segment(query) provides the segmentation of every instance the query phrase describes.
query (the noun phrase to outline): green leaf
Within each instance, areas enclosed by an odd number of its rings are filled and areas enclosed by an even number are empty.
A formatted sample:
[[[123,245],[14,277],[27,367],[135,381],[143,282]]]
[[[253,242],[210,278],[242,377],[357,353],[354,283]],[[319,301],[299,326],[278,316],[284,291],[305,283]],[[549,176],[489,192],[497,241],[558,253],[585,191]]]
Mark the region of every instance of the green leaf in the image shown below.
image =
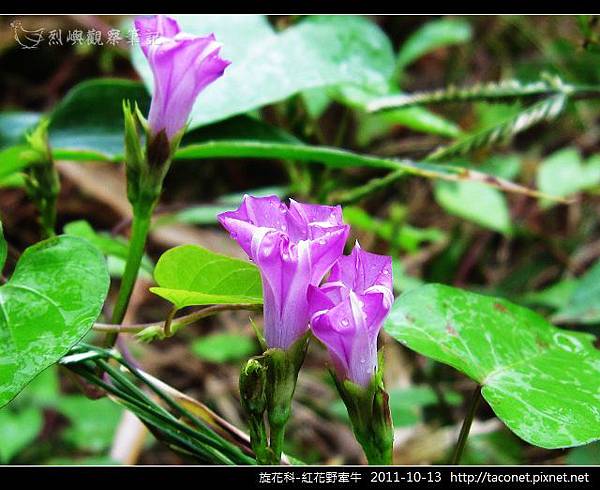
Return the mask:
[[[49,137],[54,157],[58,159],[87,160],[108,160],[117,159],[124,153],[124,129],[122,101],[127,100],[137,103],[143,114],[147,114],[149,107],[149,96],[143,85],[138,82],[116,79],[97,79],[83,82],[75,86],[54,109],[50,115]]]
[[[436,201],[449,213],[473,222],[486,228],[506,234],[510,234],[512,228],[509,209],[505,196],[498,190],[477,182],[445,182],[437,181],[434,186],[434,193]]]
[[[548,157],[541,163],[537,175],[537,184],[540,190],[557,196],[566,197],[581,191],[600,185],[600,154],[590,158],[587,163],[584,163],[579,152],[576,148],[564,148],[554,153]],[[542,199],[542,207],[546,208],[550,207],[553,203]]]
[[[595,324],[600,323],[600,259],[582,276],[578,280],[576,285],[566,305],[553,317],[553,321],[563,323]]]
[[[254,265],[245,261],[228,257],[194,245],[183,245],[172,249],[164,253],[160,258],[156,266],[154,275],[159,287],[154,287],[149,290],[172,303],[178,309],[195,305],[228,304],[262,304],[262,290],[260,274]]]
[[[121,237],[113,236],[108,233],[96,232],[88,222],[84,220],[80,220],[66,224],[63,229],[66,235],[75,236],[86,239],[101,251],[112,263],[117,277],[121,277],[123,272],[128,255],[129,249],[129,245],[128,241]],[[142,259],[140,273],[141,277],[151,278],[154,270],[154,265],[149,257],[145,254]]]
[[[439,48],[455,44],[463,43],[469,41],[472,35],[472,30],[470,25],[467,21],[459,19],[442,19],[428,22],[411,35],[404,43],[399,52],[397,62],[397,68],[399,72],[405,67],[424,55]]]
[[[482,385],[482,395],[500,419],[514,432],[529,443],[546,448],[570,447],[589,443],[600,438],[600,413],[597,408],[600,389],[600,353],[594,346],[595,337],[590,334],[560,330],[532,311],[504,300],[480,295],[447,286],[431,284],[409,291],[397,299],[385,326],[386,331],[398,341],[419,353],[454,367]]]
[[[111,400],[107,398],[91,400],[83,396],[76,395],[60,398],[56,409],[70,420],[70,426],[63,431],[62,438],[77,448],[97,452],[109,448],[114,438],[116,428],[123,412],[122,408]]]
[[[0,288],[0,344],[4,346],[0,354],[0,407],[8,402],[42,371],[65,355],[73,345],[87,333],[99,315],[108,290],[109,280],[104,259],[98,251],[86,241],[77,237],[60,236],[39,243],[27,249],[21,256],[9,281]]]
[[[201,359],[215,363],[222,363],[246,359],[257,352],[257,345],[254,339],[243,335],[226,333],[224,334],[216,334],[205,336],[195,340],[191,346],[192,351]]]
[[[34,441],[42,429],[43,423],[43,417],[40,409],[31,407],[18,411],[14,411],[4,406],[0,411],[0,463],[9,463],[13,457],[17,455]]]
[[[223,15],[184,15],[176,16],[185,32],[204,36],[212,32],[223,45],[222,56],[233,62],[226,70],[224,76],[210,86],[199,96],[191,116],[191,129],[203,125],[274,103],[311,88],[350,84],[368,87],[374,90],[385,90],[393,71],[394,57],[390,42],[383,32],[370,20],[356,16],[311,16],[279,33],[275,32],[264,16],[250,15],[239,16]],[[132,54],[134,65],[149,89],[153,86],[151,72],[140,48],[135,48]]]

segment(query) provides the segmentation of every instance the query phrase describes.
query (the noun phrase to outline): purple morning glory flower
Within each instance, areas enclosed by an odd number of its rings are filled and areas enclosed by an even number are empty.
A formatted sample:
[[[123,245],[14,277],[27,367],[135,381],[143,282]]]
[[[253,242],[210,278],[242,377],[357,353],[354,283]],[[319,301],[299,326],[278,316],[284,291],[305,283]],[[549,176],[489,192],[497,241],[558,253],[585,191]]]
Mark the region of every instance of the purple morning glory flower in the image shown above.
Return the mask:
[[[308,331],[309,314],[306,289],[311,285],[317,286],[342,253],[349,231],[349,226],[343,224],[341,207],[302,204],[290,199],[289,208],[275,196],[263,197],[254,197],[246,195],[237,211],[221,213],[218,217],[219,221],[260,269],[263,285],[264,313],[264,333],[268,347],[286,349]]]
[[[230,62],[218,57],[221,45],[217,43],[213,34],[205,37],[196,36],[182,32],[176,20],[163,15],[150,17],[138,17],[135,21],[135,25],[143,52],[149,62],[154,78],[154,90],[148,119],[151,131],[154,136],[164,129],[169,140],[184,127],[197,97],[202,90],[221,76]]]
[[[393,303],[391,257],[379,255],[363,251],[357,243],[350,256],[342,256],[333,267],[327,282],[320,287],[310,286],[308,292],[309,309],[311,317],[311,327],[315,336],[324,343],[329,352],[338,377],[349,380],[364,387],[368,386],[377,368],[377,339],[379,331]]]

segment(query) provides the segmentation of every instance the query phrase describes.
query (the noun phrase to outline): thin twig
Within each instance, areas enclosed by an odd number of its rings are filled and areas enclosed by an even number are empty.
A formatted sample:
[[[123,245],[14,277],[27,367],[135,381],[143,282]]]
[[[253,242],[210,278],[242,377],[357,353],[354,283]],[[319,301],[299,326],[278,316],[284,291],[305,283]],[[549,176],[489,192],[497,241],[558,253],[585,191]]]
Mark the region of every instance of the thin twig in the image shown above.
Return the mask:
[[[246,310],[253,311],[261,309],[261,305],[243,304],[222,304],[220,305],[213,305],[172,320],[171,325],[171,330],[175,331],[179,328],[192,324],[201,319],[218,313],[223,311],[234,310]],[[137,333],[148,328],[163,328],[165,322],[155,322],[142,324],[124,325],[97,323],[93,325],[93,330],[98,332],[129,333]]]

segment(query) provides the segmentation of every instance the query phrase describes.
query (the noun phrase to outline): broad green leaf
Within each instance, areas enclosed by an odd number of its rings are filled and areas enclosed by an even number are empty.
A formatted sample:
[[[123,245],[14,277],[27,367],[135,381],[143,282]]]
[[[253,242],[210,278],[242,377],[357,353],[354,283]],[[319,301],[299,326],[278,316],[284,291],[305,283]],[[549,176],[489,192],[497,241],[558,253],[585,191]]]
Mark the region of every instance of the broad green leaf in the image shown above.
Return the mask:
[[[510,234],[512,227],[508,205],[505,197],[501,192],[482,183],[476,182],[443,182],[439,181],[434,184],[434,195],[437,202],[449,213],[473,222],[486,228],[506,234]]]
[[[77,448],[97,452],[107,449],[111,444],[114,438],[116,428],[123,412],[122,408],[113,401],[107,398],[92,400],[83,396],[73,395],[74,396],[60,397],[56,409],[70,420],[70,426],[63,431],[62,438]]]
[[[121,277],[124,270],[129,250],[129,242],[122,237],[112,236],[108,233],[96,232],[88,222],[84,220],[80,220],[66,224],[63,229],[66,235],[75,236],[86,239],[102,252],[112,264],[114,268],[112,272],[116,272],[116,277]],[[144,255],[142,259],[140,270],[140,275],[147,278],[151,278],[154,270],[154,265],[148,256]]]
[[[195,305],[226,304],[262,304],[262,290],[260,274],[254,265],[245,261],[228,257],[194,245],[183,245],[172,249],[164,253],[160,258],[155,268],[154,277],[159,286],[149,289],[154,293],[172,303],[178,309]]]
[[[42,429],[43,423],[43,417],[40,409],[32,407],[26,408],[24,410],[14,411],[7,407],[0,409],[0,463],[4,464],[9,463],[12,458],[17,455],[34,441]]]
[[[394,57],[390,41],[380,29],[368,19],[357,16],[311,16],[279,33],[275,32],[264,16],[248,15],[243,16],[227,15],[193,15],[187,16],[174,16],[179,20],[183,31],[204,36],[214,31],[217,40],[223,44],[222,56],[232,62],[222,77],[209,87],[199,96],[191,116],[191,129],[196,127],[286,99],[291,96],[311,88],[350,84],[368,87],[374,90],[384,90],[393,71]],[[153,85],[148,64],[139,48],[132,51],[133,64],[150,90]]]
[[[25,143],[24,135],[29,130],[34,128],[40,120],[40,114],[32,112],[22,112],[8,111],[6,112],[0,112],[0,149],[15,145],[19,145]]]
[[[600,438],[600,413],[597,408],[600,389],[600,351],[592,345],[596,338],[589,334],[558,329],[534,312],[501,299],[479,295],[447,286],[431,284],[410,291],[397,298],[385,326],[386,331],[398,341],[419,353],[454,367],[482,385],[482,395],[500,419],[514,432],[529,443],[546,448],[570,447],[589,443]]]
[[[537,176],[537,184],[540,190],[557,196],[566,197],[578,192],[600,185],[600,155],[593,156],[585,164],[579,152],[576,148],[565,148],[554,153],[545,159],[540,165]],[[542,207],[550,207],[552,202],[542,200]]]
[[[83,82],[74,87],[55,108],[50,115],[49,137],[55,158],[81,160],[105,160],[114,159],[123,154],[124,129],[122,103],[124,99],[137,103],[143,114],[147,114],[149,107],[149,97],[142,84],[128,80],[110,79],[98,79]]]
[[[554,321],[562,323],[570,323],[595,324],[600,323],[600,259],[579,279],[567,303],[553,318]]]
[[[442,19],[428,22],[411,35],[404,43],[399,52],[397,62],[397,69],[400,73],[405,67],[424,55],[434,50],[447,46],[466,42],[470,40],[472,35],[472,30],[470,25],[467,21],[459,19]]]
[[[81,238],[60,236],[39,243],[27,249],[21,256],[9,281],[0,288],[0,343],[3,347],[0,353],[0,407],[4,405],[25,387],[35,376],[65,355],[71,347],[85,335],[99,315],[108,290],[109,280],[104,259],[96,248]]]
[[[240,334],[222,333],[224,334],[215,334],[209,335],[196,339],[191,346],[192,351],[201,359],[215,363],[222,363],[246,359],[257,352],[257,344],[254,339]]]

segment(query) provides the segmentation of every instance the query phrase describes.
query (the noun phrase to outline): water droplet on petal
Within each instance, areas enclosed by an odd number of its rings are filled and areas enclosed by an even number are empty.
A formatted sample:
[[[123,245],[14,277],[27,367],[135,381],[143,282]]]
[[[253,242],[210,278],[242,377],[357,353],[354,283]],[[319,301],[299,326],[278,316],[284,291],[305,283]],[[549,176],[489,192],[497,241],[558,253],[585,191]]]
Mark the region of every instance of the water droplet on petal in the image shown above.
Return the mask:
[[[385,269],[383,269],[382,272],[384,275],[389,275],[389,270]]]
[[[325,245],[326,244],[326,240],[322,238],[317,242],[321,245]]]
[[[340,321],[341,326],[346,327],[350,324],[349,323],[348,319],[345,319],[345,318],[341,320],[341,323]]]
[[[281,225],[281,230],[284,231],[286,231],[287,230],[287,226],[284,224]]]

